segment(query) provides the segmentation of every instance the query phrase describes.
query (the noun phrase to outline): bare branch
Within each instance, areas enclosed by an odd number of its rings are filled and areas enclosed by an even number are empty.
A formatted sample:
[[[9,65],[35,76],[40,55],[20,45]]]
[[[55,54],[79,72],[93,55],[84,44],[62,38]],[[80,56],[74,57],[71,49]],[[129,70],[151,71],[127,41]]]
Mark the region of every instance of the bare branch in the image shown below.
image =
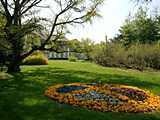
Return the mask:
[[[7,0],[3,1],[5,0],[0,0],[3,7],[5,11],[5,15],[8,21],[10,22],[11,20],[11,15],[8,9],[7,5],[7,3],[8,5]]]
[[[26,9],[22,10],[21,15],[25,14],[27,12],[33,7],[40,3],[42,0],[33,0],[35,1],[31,3]],[[24,6],[24,8],[25,8],[25,7]]]
[[[79,23],[80,24],[86,22],[86,20],[80,21],[77,20],[81,20],[87,16],[86,14],[80,17],[74,18],[74,19],[63,22],[60,22],[56,24],[56,26],[61,25],[63,25],[73,23]]]
[[[44,8],[51,8],[49,6],[45,6],[35,5],[35,7]]]
[[[72,2],[70,2],[64,9],[55,16],[54,23],[53,24],[49,35],[45,41],[43,45],[42,43],[42,47],[46,47],[45,46],[51,38],[55,29],[55,28],[57,25],[56,26],[59,16],[61,15],[67,11],[76,4]]]
[[[30,0],[22,0],[22,3],[21,1],[20,6],[21,8],[26,5],[29,1]]]

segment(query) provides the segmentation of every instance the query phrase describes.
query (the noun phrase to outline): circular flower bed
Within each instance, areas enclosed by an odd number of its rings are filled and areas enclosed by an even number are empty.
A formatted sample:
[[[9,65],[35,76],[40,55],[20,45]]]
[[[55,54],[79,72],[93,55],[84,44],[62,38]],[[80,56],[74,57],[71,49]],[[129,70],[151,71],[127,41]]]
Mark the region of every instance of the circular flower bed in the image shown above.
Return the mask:
[[[151,93],[138,88],[129,86],[113,84],[89,84],[77,83],[74,83],[70,84],[60,84],[53,86],[49,87],[45,92],[45,95],[52,99],[57,101],[61,103],[65,103],[77,106],[84,107],[91,109],[96,109],[94,110],[105,112],[109,111],[116,112],[146,112],[159,111],[160,109],[160,96],[156,96],[152,94]]]

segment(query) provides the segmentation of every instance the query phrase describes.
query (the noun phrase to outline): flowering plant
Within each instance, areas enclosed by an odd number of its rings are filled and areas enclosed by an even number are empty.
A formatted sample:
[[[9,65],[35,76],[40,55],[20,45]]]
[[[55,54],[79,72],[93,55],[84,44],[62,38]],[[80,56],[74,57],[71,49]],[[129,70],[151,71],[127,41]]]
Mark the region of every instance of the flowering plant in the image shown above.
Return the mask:
[[[76,83],[72,83],[70,84],[60,84],[53,86],[49,87],[45,92],[45,95],[52,99],[61,103],[63,103],[70,104],[75,106],[79,106],[104,112],[110,111],[115,112],[147,112],[156,111],[160,110],[160,96],[156,96],[152,94],[151,93],[140,89],[136,87],[127,86],[123,85],[111,84],[97,84],[99,85],[93,84]]]

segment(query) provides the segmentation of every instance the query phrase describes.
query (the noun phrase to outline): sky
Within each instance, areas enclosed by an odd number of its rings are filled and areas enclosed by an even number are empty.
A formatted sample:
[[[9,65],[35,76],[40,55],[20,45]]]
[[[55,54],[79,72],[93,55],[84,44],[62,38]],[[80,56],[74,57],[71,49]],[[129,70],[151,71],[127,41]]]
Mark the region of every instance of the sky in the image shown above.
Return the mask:
[[[68,34],[67,37],[69,39],[76,39],[89,38],[94,41],[97,42],[104,41],[106,34],[108,39],[113,37],[117,34],[120,27],[121,26],[122,26],[126,18],[129,14],[129,12],[131,12],[136,11],[137,7],[137,4],[134,2],[130,0],[106,0],[103,5],[100,9],[101,10],[100,14],[102,15],[102,18],[94,19],[92,24],[86,24],[83,26],[79,26],[70,28],[71,34]],[[160,6],[160,0],[153,0],[153,3],[148,6],[151,8],[152,8]]]

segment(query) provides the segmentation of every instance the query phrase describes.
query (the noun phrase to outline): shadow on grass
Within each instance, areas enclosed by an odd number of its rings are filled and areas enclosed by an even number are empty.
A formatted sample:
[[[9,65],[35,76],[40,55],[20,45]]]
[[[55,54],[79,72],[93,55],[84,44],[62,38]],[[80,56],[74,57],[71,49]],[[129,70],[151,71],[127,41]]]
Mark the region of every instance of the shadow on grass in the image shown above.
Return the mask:
[[[42,68],[34,70],[33,70],[28,73],[25,73],[25,76],[31,76],[28,78],[32,78],[32,80],[34,76],[35,78],[35,79],[31,81],[35,81],[36,77],[37,78],[38,76],[39,80],[36,80],[37,81],[42,82],[43,80],[43,84],[45,83],[49,85],[51,85],[59,83],[63,83],[80,82],[94,82],[96,83],[100,81],[103,83],[123,84],[127,85],[136,86],[141,88],[145,88],[151,90],[153,89],[151,88],[159,87],[160,85],[160,83],[153,83],[155,82],[144,80],[146,81],[141,80],[138,78],[126,75],[114,74],[109,74],[107,73],[103,74],[91,72],[82,71],[78,70],[67,70],[60,68],[48,69],[50,68]]]
[[[43,95],[44,91],[48,86],[59,83],[83,82],[94,82],[101,81],[105,83],[114,83],[123,84],[141,87],[143,88],[152,89],[152,87],[156,87],[160,86],[160,84],[156,84],[145,81],[145,82],[133,77],[127,76],[128,75],[123,76],[115,74],[101,74],[81,71],[75,70],[67,70],[60,68],[36,68],[36,69],[20,74],[14,74],[13,78],[5,81],[1,81],[0,88],[0,118],[3,120],[86,120],[90,119],[95,120],[136,120],[160,120],[160,113],[152,113],[146,114],[140,113],[136,114],[132,113],[106,113],[98,112],[68,105],[63,104],[59,104],[49,99]]]

